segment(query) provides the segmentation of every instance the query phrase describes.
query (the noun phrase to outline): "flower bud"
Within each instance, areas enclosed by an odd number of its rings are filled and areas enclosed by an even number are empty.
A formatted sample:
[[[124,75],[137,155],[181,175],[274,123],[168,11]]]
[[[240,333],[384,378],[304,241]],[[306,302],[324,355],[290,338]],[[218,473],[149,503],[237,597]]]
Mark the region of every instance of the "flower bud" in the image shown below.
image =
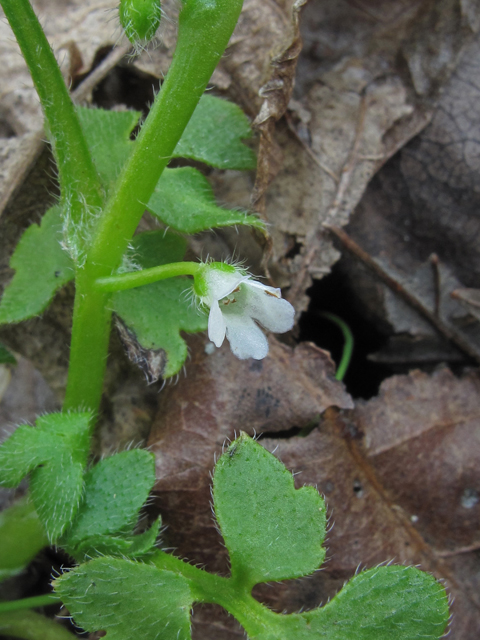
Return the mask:
[[[161,5],[160,0],[121,0],[119,10],[119,14],[120,22],[128,38],[133,45],[151,40],[154,36],[159,26],[161,18]]]

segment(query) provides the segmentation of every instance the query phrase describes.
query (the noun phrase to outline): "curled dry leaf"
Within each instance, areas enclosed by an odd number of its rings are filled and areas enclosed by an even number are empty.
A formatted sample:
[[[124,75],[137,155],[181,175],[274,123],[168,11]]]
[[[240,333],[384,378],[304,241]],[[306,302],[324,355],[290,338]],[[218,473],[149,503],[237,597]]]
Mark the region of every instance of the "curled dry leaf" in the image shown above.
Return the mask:
[[[467,46],[440,98],[431,123],[417,138],[403,148],[372,180],[363,199],[352,217],[348,232],[357,243],[401,281],[405,281],[423,303],[455,327],[476,351],[480,351],[480,328],[451,295],[454,290],[476,284],[480,270],[480,258],[476,239],[478,235],[478,189],[476,185],[478,170],[477,135],[480,119],[478,104],[479,88],[474,80],[480,61],[480,41],[478,37]],[[452,351],[444,341],[439,341],[435,332],[424,326],[416,313],[409,309],[377,281],[358,267],[358,262],[346,258],[342,269],[348,275],[351,285],[371,316],[381,323],[387,323],[394,333],[407,332],[411,337],[412,359],[425,357],[419,352],[426,352],[431,361],[458,361],[460,354]],[[401,343],[399,351],[392,343],[389,353],[380,354],[380,358],[394,360],[403,357],[405,344]],[[433,252],[439,257],[432,262],[429,257]],[[467,310],[474,315],[472,307]]]
[[[291,32],[283,49],[275,55],[271,63],[271,72],[267,82],[260,88],[258,95],[263,99],[263,103],[253,124],[260,134],[256,183],[252,197],[252,203],[259,212],[265,213],[265,192],[278,171],[279,153],[278,148],[274,139],[275,123],[284,115],[293,90],[295,74],[297,63],[302,47],[299,24],[299,14],[307,0],[296,0],[291,7]]]
[[[480,536],[480,380],[478,372],[471,372],[458,379],[447,368],[436,371],[432,376],[416,371],[407,376],[394,377],[383,383],[378,397],[358,406],[356,410],[357,426],[364,434],[364,460],[385,492],[386,499],[404,513],[429,550],[437,572],[446,578],[455,600],[453,607],[452,638],[476,638],[480,628],[478,587]]]
[[[273,225],[273,258],[270,265],[271,273],[279,284],[291,287],[289,297],[299,309],[304,309],[308,301],[303,294],[313,278],[322,278],[340,256],[323,230],[323,223],[344,226],[376,171],[400,148],[429,122],[438,90],[456,64],[459,52],[472,37],[477,26],[476,8],[448,0],[439,9],[438,3],[416,1],[392,3],[348,2],[312,4],[305,9],[305,26],[306,50],[300,59],[299,86],[287,120],[288,127],[280,127],[278,141],[285,157],[284,165],[266,196],[266,217]],[[415,90],[422,74],[422,91]],[[410,75],[405,74],[404,60],[409,66]],[[424,63],[420,70],[418,62],[423,54]],[[427,56],[425,40],[431,41]]]

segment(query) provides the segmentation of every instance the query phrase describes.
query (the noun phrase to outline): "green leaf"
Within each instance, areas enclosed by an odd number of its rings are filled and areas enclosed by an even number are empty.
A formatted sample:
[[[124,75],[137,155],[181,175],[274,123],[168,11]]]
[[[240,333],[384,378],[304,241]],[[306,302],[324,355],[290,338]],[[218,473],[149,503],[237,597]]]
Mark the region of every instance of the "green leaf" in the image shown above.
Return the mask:
[[[32,561],[42,548],[48,545],[45,531],[30,500],[25,496],[11,506],[4,509],[0,512],[0,582],[21,572]]]
[[[255,153],[241,141],[251,137],[252,133],[248,119],[240,108],[233,103],[211,96],[203,95],[184,133],[175,150],[173,157],[181,157],[203,162],[212,166],[224,169],[250,170],[256,167]],[[131,137],[141,115],[138,111],[111,111],[81,107],[77,107],[77,113],[90,151],[104,186],[108,192],[119,174],[135,144]]]
[[[195,308],[188,293],[192,285],[187,277],[178,277],[137,288],[115,293],[112,299],[113,308],[125,324],[128,331],[123,337],[131,354],[142,364],[149,366],[149,355],[145,350],[153,352],[156,370],[144,369],[151,382],[161,376],[165,378],[171,377],[180,371],[188,355],[187,346],[180,334],[181,331],[192,333],[207,330],[207,317]],[[133,259],[145,268],[182,260],[186,247],[185,239],[173,234],[160,231],[142,233],[133,239]]]
[[[147,206],[148,211],[156,216],[166,225],[182,233],[193,234],[213,228],[238,225],[253,226],[263,231],[265,227],[264,223],[257,217],[236,211],[222,208],[216,205],[213,191],[208,181],[198,170],[191,167],[173,169],[165,169]]]
[[[74,546],[85,539],[93,536],[120,533],[131,534],[138,518],[138,513],[145,502],[155,482],[155,470],[154,455],[144,450],[135,449],[116,454],[99,462],[85,475],[85,497],[75,519],[65,537],[67,544]]]
[[[20,426],[0,447],[0,484],[13,487],[20,483],[23,477],[30,473],[30,491],[35,508],[50,540],[54,541],[60,536],[76,514],[82,498],[83,488],[83,472],[86,465],[89,450],[91,427],[91,413],[50,413],[37,419],[36,427]]]
[[[437,640],[443,636],[449,618],[448,601],[444,588],[434,577],[413,567],[395,566],[381,566],[361,573],[348,582],[338,594],[325,606],[305,613],[282,616],[278,623],[281,632],[266,634],[262,640],[269,638],[290,638],[294,640],[384,640],[412,640],[417,638]]]
[[[236,104],[213,96],[203,95],[196,108],[192,117],[174,151],[174,157],[180,157],[187,158],[202,162],[221,169],[251,170],[256,168],[256,158],[254,152],[240,141],[252,137],[252,133],[248,119],[243,112]]]
[[[12,353],[1,343],[0,344],[0,364],[15,364],[17,363],[16,359]]]
[[[241,578],[242,582],[250,587],[261,582],[300,577],[314,572],[324,561],[325,551],[322,545],[325,535],[326,518],[324,502],[314,487],[305,486],[295,491],[292,475],[283,464],[257,443],[243,433],[227,450],[216,464],[213,481],[213,494],[216,517],[230,555],[232,576]]]
[[[192,166],[179,169],[165,169],[148,204],[149,211],[167,225],[183,233],[193,234],[211,228],[238,225],[248,225],[264,230],[264,223],[255,216],[222,208],[216,205],[212,189],[207,179]],[[237,105],[211,96],[203,96],[175,151],[174,157],[191,158],[217,167],[235,169],[255,169],[255,154],[240,141],[251,136],[251,129],[247,118]],[[135,111],[111,111],[78,107],[77,111],[89,148],[106,192],[110,190],[135,144],[131,136],[141,114]]]
[[[88,558],[107,555],[133,558],[137,558],[143,556],[152,550],[156,542],[159,532],[161,524],[160,518],[154,522],[150,528],[141,534],[130,536],[122,536],[94,535],[84,540],[74,547],[61,543],[71,555],[80,561],[84,561]]]
[[[77,113],[90,151],[103,185],[108,193],[119,174],[134,146],[134,142],[131,138],[131,133],[137,124],[141,114],[135,111],[111,111],[81,107],[77,107]]]
[[[187,640],[191,638],[190,629],[190,609],[193,601],[189,582],[182,576],[144,564],[137,563],[126,560],[109,558],[98,558],[76,568],[54,581],[55,590],[65,604],[77,623],[90,632],[106,629],[108,640],[130,640],[134,638],[145,640]]]
[[[11,281],[5,290],[0,305],[0,324],[18,322],[32,317],[42,312],[49,304],[57,290],[74,278],[74,267],[73,262],[67,252],[61,248],[62,230],[61,210],[59,206],[54,206],[46,212],[41,221],[40,226],[33,224],[26,230],[16,248],[10,262],[10,267],[16,271]]]
[[[141,556],[152,550],[157,540],[162,522],[160,516],[151,526],[151,527],[141,534],[134,536],[130,539],[132,544],[127,554],[131,558]]]

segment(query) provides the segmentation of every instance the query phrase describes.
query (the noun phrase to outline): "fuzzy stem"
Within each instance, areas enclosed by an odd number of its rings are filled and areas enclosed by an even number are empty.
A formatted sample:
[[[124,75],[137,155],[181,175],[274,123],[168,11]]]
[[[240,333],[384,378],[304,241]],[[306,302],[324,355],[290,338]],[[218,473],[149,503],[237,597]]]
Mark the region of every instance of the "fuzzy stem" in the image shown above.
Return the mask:
[[[156,282],[162,280],[178,276],[189,275],[194,276],[202,266],[200,263],[186,262],[180,262],[178,263],[172,263],[142,270],[105,278],[101,278],[96,281],[95,287],[98,291],[107,292],[112,292],[131,289]]]
[[[178,40],[172,63],[163,86],[137,139],[131,156],[120,176],[113,195],[100,222],[88,259],[91,264],[97,265],[104,275],[110,275],[118,266],[134,233],[162,173],[169,162],[176,146],[198,103],[227,45],[239,17],[243,0],[185,0],[179,16]]]
[[[98,176],[92,160],[71,99],[54,55],[38,20],[28,0],[0,0],[6,16],[16,37],[33,79],[47,122],[59,173],[64,217],[71,229],[78,228],[86,218],[103,207],[103,197]],[[74,393],[71,402],[67,391],[66,409],[90,408],[97,411],[100,400],[110,328],[110,313],[108,309],[108,296],[92,294],[89,289],[90,280],[81,269],[77,269],[77,281],[74,320],[77,326],[73,334],[71,352],[80,350],[88,361],[92,374],[91,380],[85,369],[78,371],[73,368],[72,385],[79,385],[79,394]],[[76,248],[83,252],[87,247],[83,246]],[[80,397],[85,389],[85,398]]]
[[[79,224],[86,207],[99,208],[104,204],[99,179],[91,157],[71,99],[54,55],[37,17],[28,0],[0,0],[7,19],[13,31],[29,69],[45,115],[59,173],[59,179],[64,206],[68,208],[73,224]]]
[[[164,569],[181,575],[190,581],[192,592],[195,602],[205,602],[218,604],[224,608],[240,622],[251,639],[264,636],[267,629],[270,630],[277,625],[281,630],[282,617],[270,610],[253,598],[248,587],[239,580],[219,576],[198,568],[162,551],[157,551],[152,559],[153,564],[160,569]]]
[[[120,265],[129,242],[135,231],[158,181],[174,150],[215,68],[227,45],[241,10],[242,0],[186,0],[180,13],[177,47],[165,82],[136,141],[133,151],[119,177],[115,189],[97,226],[82,275],[76,282],[77,291],[74,315],[69,373],[65,403],[67,409],[88,408],[96,413],[100,402],[103,377],[106,363],[111,316],[108,310],[110,294],[97,291],[94,284],[99,279],[111,276]],[[92,299],[99,310],[95,313]]]
[[[109,305],[111,294],[95,290],[95,279],[85,267],[77,273],[76,286],[68,378],[63,410],[91,410],[95,415],[98,411],[102,394],[110,334],[112,313]]]

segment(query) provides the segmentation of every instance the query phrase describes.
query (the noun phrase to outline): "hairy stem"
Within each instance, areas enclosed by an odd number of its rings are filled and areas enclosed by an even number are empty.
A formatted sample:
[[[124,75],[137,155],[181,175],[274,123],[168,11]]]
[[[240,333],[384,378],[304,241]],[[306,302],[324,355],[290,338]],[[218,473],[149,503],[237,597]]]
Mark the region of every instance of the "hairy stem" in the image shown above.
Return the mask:
[[[267,629],[271,630],[273,625],[282,627],[282,617],[273,612],[253,598],[248,587],[242,584],[242,580],[236,580],[219,576],[198,568],[162,551],[157,551],[152,560],[158,568],[168,570],[181,575],[190,581],[192,592],[196,602],[205,602],[218,604],[224,608],[239,621],[247,633],[249,638],[253,639],[264,634]]]
[[[71,99],[54,55],[36,15],[28,0],[0,0],[7,19],[14,33],[30,72],[48,124],[49,134],[57,163],[63,202],[68,208],[73,224],[79,224],[86,207],[101,207],[103,203],[102,193],[98,176],[92,160]]]
[[[104,292],[112,292],[131,289],[156,282],[162,280],[178,276],[189,275],[194,276],[202,266],[200,263],[186,262],[181,262],[177,263],[172,263],[142,270],[110,277],[98,279],[95,284],[96,290]]]
[[[119,177],[114,191],[98,223],[81,278],[77,278],[77,292],[72,333],[71,355],[65,407],[70,409],[87,408],[94,411],[98,410],[107,355],[110,315],[107,311],[110,295],[95,288],[96,281],[113,275],[119,265],[157,183],[173,152],[215,68],[227,45],[241,10],[242,0],[186,0],[180,13],[177,45],[171,66],[164,84],[136,141],[133,152]],[[92,300],[103,309],[92,318]]]

